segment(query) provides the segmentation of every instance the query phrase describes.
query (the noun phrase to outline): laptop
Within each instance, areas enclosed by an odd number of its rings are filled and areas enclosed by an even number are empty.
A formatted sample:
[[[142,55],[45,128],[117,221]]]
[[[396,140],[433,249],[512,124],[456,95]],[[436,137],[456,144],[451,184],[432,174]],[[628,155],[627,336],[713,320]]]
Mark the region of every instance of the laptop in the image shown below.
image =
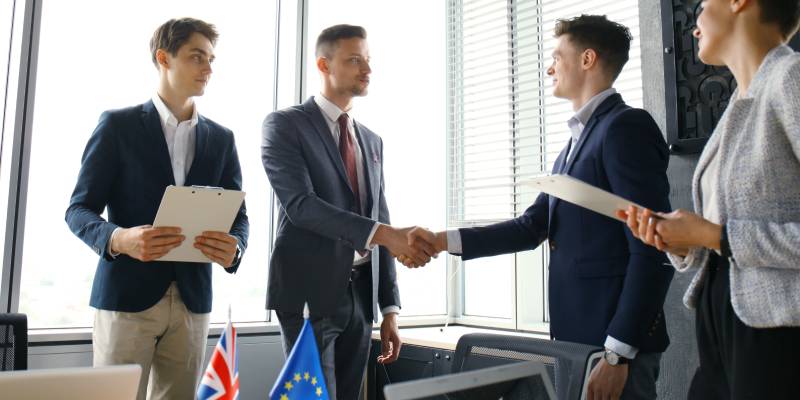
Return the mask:
[[[0,397],[5,399],[24,400],[59,399],[64,400],[135,400],[142,368],[138,365],[120,365],[118,366],[98,367],[46,369],[0,372]]]
[[[461,400],[555,400],[556,396],[549,377],[542,363],[533,361],[516,363],[423,379],[409,381],[387,385],[384,389],[385,399],[390,400],[436,399]]]

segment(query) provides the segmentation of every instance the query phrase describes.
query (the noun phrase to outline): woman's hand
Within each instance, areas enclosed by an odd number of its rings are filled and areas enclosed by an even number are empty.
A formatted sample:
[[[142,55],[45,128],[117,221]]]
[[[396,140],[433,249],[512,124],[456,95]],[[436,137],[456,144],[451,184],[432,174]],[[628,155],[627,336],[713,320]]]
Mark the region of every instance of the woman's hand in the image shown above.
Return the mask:
[[[715,224],[694,213],[683,210],[677,210],[670,213],[657,213],[657,215],[663,219],[657,220],[655,229],[657,234],[661,238],[663,242],[676,247],[682,248],[703,247],[715,250],[719,250],[722,231],[721,225]]]
[[[705,247],[718,250],[721,236],[721,226],[706,220],[697,214],[683,210],[677,210],[670,213],[654,213],[647,209],[640,209],[634,206],[630,206],[627,211],[619,210],[617,216],[625,221],[633,235],[647,244],[655,247],[662,251],[686,257],[690,248],[697,247]]]

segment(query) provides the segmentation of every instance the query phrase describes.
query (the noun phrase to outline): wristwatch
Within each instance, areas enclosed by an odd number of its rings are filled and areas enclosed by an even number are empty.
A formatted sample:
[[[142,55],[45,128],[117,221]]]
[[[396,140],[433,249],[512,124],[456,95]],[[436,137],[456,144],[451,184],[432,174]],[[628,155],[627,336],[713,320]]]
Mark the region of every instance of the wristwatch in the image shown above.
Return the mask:
[[[606,349],[603,357],[609,365],[615,366],[619,365],[623,365],[627,364],[630,360],[610,350]]]
[[[236,249],[236,250],[233,261],[232,260],[231,266],[237,265],[240,261],[241,260],[242,254],[241,248],[237,242]]]

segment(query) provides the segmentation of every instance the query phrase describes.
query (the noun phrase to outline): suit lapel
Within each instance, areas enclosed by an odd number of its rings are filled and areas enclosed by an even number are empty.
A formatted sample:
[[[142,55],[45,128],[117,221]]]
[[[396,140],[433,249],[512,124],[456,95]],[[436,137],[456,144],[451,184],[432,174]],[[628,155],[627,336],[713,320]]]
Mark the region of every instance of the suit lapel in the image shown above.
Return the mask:
[[[622,98],[618,93],[610,96],[599,105],[592,115],[584,128],[578,141],[575,146],[565,168],[562,173],[569,174],[575,161],[579,156],[584,144],[592,133],[600,118],[616,105],[622,102]]]
[[[725,129],[715,129],[710,137],[703,150],[699,159],[692,178],[692,190],[696,213],[701,214],[704,206],[700,185],[700,180],[703,174],[714,157],[721,157],[720,148],[731,148],[736,146],[721,146],[722,140],[733,140],[733,136],[738,136],[737,132],[742,129],[745,125],[743,121],[747,118],[751,110],[753,102],[753,98],[737,99],[738,93],[738,88],[731,96],[732,101],[718,122],[718,126],[723,125]],[[723,131],[727,137],[720,136]]]
[[[375,197],[375,188],[379,186],[377,180],[376,169],[373,165],[378,165],[379,157],[377,153],[377,149],[373,149],[372,144],[366,140],[366,136],[361,133],[365,128],[356,121],[354,121],[355,133],[362,152],[362,161],[364,173],[366,174],[365,181],[367,185],[367,193],[366,202],[364,209],[368,216],[372,216],[373,200]]]
[[[565,165],[565,160],[570,149],[571,143],[571,138],[568,142],[567,146],[564,148],[554,164],[553,174],[560,174],[563,172]],[[553,211],[559,199],[555,196],[549,195],[548,198],[549,202],[549,206],[548,210],[549,214],[549,218],[548,221],[552,220]]]
[[[329,156],[345,185],[349,188],[350,186],[341,156],[334,140],[331,132],[326,123],[321,111],[315,102],[312,95],[303,105],[304,110],[308,113],[314,127]]]
[[[623,102],[620,94],[615,94],[610,96],[601,103],[593,113],[583,130],[580,137],[568,159],[566,159],[570,146],[566,147],[560,156],[563,167],[558,173],[568,175],[569,174],[585,143],[594,130],[600,118],[618,104]],[[549,213],[551,222],[555,208],[561,200],[553,196],[550,196]]]
[[[159,115],[152,101],[147,101],[142,108],[142,118],[146,136],[149,143],[150,151],[154,158],[155,163],[162,174],[168,185],[175,185],[173,169]]]
[[[208,125],[202,116],[198,116],[199,120],[195,128],[195,150],[193,160],[185,180],[185,184],[188,185],[192,183],[194,178],[194,174],[197,169],[199,164],[204,161],[209,135]]]

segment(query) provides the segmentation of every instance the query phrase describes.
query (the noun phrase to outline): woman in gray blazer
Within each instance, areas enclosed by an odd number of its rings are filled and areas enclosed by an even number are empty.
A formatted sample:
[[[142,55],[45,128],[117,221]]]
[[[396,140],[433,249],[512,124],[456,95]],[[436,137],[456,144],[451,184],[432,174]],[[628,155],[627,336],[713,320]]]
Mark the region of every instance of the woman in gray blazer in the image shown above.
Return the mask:
[[[620,213],[635,236],[667,253],[678,271],[697,271],[683,300],[687,306],[696,309],[696,332],[700,362],[689,391],[689,399],[772,399],[797,398],[800,391],[795,381],[800,375],[800,55],[784,44],[796,33],[800,16],[800,2],[796,0],[705,0],[694,34],[698,38],[699,58],[707,64],[728,66],[736,79],[738,87],[700,157],[693,179],[694,213],[680,210],[665,214],[632,208]]]

